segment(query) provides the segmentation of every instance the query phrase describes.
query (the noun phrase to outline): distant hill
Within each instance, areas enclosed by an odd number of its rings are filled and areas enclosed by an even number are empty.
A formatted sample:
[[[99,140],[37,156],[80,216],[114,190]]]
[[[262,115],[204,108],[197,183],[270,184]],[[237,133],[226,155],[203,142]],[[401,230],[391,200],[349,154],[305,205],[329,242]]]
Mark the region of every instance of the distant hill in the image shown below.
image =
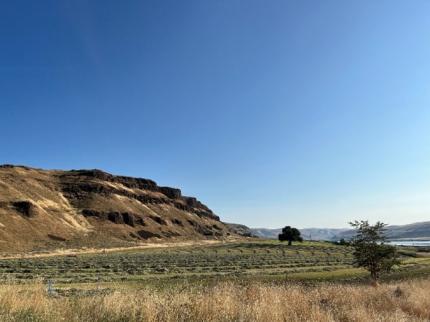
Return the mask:
[[[421,222],[405,225],[396,225],[388,226],[386,232],[387,237],[391,239],[417,239],[430,240],[430,221],[426,222]],[[325,240],[329,241],[338,240],[342,238],[348,239],[352,237],[354,233],[354,230],[348,229],[312,228],[306,228],[304,229],[299,229],[302,235],[305,239],[320,240]],[[282,229],[251,228],[251,232],[258,237],[272,239],[277,239],[279,233]]]
[[[306,228],[304,229],[299,229],[302,235],[305,239],[320,240],[335,240],[336,236],[348,230],[349,229],[336,229],[314,228]],[[258,237],[272,239],[277,239],[281,231],[281,228],[277,229],[257,228],[250,228],[251,232]]]
[[[386,231],[386,236],[390,239],[394,240],[395,239],[413,239],[430,240],[430,221],[425,222],[421,222],[404,225],[395,225],[387,226]],[[335,236],[338,239],[343,238],[348,239],[352,237],[355,231],[351,230],[347,230]]]
[[[398,226],[389,226],[389,231],[388,236],[391,238],[413,238],[426,239],[430,239],[430,221],[426,222],[420,222],[406,225]]]
[[[68,171],[35,169],[23,166],[3,165],[0,169],[0,252],[38,251],[53,248],[88,247],[109,247],[135,245],[143,240],[188,239],[222,239],[236,234],[226,225],[206,206],[195,198],[183,196],[180,189],[158,186],[153,180],[113,175],[99,170],[74,170]]]
[[[245,225],[230,223],[225,223],[228,227],[229,225],[230,230],[236,234],[245,237],[257,237],[250,228]]]
[[[256,236],[262,238],[273,239],[277,239],[279,234],[280,234],[281,230],[280,228],[278,229],[259,228],[250,228],[251,233]]]
[[[336,240],[338,236],[346,231],[348,231],[348,229],[339,229],[319,228],[308,228],[304,229],[300,229],[300,231],[304,239],[317,240]]]

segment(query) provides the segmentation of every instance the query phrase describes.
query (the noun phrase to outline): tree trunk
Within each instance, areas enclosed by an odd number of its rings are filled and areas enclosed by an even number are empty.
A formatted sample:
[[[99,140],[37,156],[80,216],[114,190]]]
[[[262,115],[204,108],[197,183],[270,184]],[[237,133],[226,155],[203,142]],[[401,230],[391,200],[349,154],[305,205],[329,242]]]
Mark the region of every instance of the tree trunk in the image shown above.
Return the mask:
[[[288,240],[288,245],[291,246],[292,245],[292,241],[290,240]]]
[[[374,272],[371,272],[371,280],[372,278],[371,284],[373,287],[377,287],[379,286],[378,279],[378,274]]]

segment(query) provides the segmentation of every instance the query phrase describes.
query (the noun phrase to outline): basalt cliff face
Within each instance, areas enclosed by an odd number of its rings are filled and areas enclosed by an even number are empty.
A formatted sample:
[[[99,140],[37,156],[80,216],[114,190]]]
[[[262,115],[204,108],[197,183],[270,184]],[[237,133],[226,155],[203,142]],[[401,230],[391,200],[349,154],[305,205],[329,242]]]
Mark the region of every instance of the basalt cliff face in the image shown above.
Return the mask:
[[[135,245],[144,241],[206,239],[223,239],[236,234],[218,218],[210,209],[195,198],[182,196],[180,189],[158,186],[154,181],[147,179],[117,176],[98,170],[77,170],[65,171],[36,169],[22,166],[2,165],[0,169],[0,252],[39,251],[54,248],[97,247],[109,247]]]

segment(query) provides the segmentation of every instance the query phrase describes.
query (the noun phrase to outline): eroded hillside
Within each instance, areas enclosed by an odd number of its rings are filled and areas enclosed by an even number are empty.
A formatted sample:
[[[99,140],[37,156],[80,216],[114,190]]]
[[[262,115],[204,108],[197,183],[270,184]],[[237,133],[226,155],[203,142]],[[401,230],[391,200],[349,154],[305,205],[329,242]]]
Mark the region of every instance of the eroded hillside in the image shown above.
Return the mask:
[[[149,239],[153,241],[168,239],[223,239],[232,234],[229,228],[207,207],[195,198],[182,196],[180,189],[158,186],[153,180],[112,175],[99,170],[75,170],[69,171],[43,170],[20,166],[2,165],[0,169],[0,252],[36,251],[62,247],[106,247],[135,245]]]

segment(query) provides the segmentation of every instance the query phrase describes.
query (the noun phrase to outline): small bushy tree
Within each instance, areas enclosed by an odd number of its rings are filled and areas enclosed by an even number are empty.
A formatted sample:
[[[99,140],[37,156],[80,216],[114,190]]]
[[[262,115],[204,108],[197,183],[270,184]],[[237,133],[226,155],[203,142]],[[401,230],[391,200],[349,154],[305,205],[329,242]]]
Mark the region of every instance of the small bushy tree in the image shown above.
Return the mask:
[[[354,249],[353,253],[355,260],[355,264],[368,270],[374,283],[376,285],[381,273],[390,271],[394,265],[400,264],[399,263],[396,247],[386,244],[385,228],[386,224],[378,221],[375,225],[371,225],[366,221],[354,221],[349,224],[356,229],[356,235],[351,239],[351,244]]]
[[[293,240],[294,241],[298,241],[302,242],[304,240],[303,239],[299,230],[290,226],[287,226],[283,228],[281,234],[278,235],[278,239],[281,241],[288,241],[288,245],[292,245]]]
[[[338,243],[340,245],[344,245],[342,246],[349,245],[349,241],[348,243],[344,238],[341,238]]]

